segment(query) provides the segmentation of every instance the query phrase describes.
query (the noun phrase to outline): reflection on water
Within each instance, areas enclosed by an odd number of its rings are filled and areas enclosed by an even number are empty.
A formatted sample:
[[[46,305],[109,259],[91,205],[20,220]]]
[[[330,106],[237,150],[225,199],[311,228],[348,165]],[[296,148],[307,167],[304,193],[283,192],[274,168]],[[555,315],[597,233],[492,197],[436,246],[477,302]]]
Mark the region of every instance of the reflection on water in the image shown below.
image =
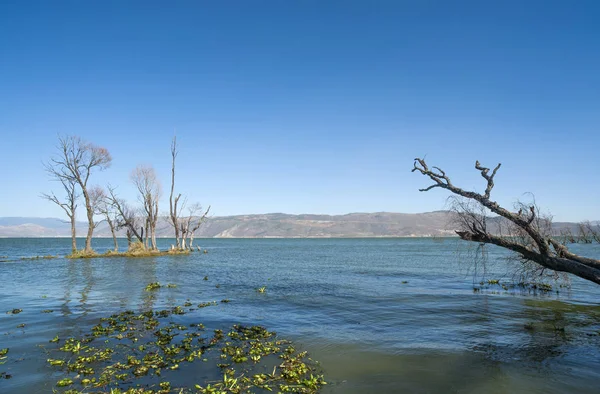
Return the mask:
[[[76,334],[95,325],[100,317],[128,309],[142,310],[183,304],[188,299],[195,304],[227,298],[232,302],[198,310],[179,318],[183,322],[202,322],[210,329],[237,323],[265,325],[307,348],[314,359],[321,361],[329,382],[325,393],[420,393],[597,392],[600,370],[600,307],[595,286],[574,279],[572,291],[539,295],[506,292],[499,289],[473,293],[473,278],[456,252],[459,240],[381,239],[357,240],[201,240],[210,253],[137,259],[114,258],[86,260],[11,260],[0,265],[0,348],[10,347],[11,358],[0,370],[11,372],[13,379],[0,381],[0,393],[48,393],[55,378],[45,364],[44,344],[56,335],[63,337]],[[0,240],[0,255],[23,256],[69,253],[69,240]],[[509,274],[501,260],[503,251],[487,247],[488,274],[500,279]],[[173,283],[178,286],[148,293],[143,288],[150,282]],[[600,256],[598,245],[580,245],[583,255]],[[111,240],[94,240],[98,251],[110,249]],[[9,316],[3,312],[22,307],[23,313]],[[266,285],[266,294],[258,293],[256,289]],[[164,249],[172,241],[160,240]],[[49,308],[54,313],[40,313]]]

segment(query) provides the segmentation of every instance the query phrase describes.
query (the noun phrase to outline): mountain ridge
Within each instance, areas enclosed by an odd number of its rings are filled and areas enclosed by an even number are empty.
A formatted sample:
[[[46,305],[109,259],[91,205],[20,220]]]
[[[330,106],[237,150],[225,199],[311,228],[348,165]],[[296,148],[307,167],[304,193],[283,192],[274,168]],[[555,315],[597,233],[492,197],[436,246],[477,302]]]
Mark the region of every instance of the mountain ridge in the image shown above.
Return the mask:
[[[358,212],[339,215],[317,214],[290,214],[280,213],[248,214],[210,217],[194,235],[198,238],[338,238],[381,237],[432,237],[455,236],[450,211],[434,211],[425,213]],[[70,237],[70,222],[57,218],[0,217],[0,237],[7,238]],[[166,217],[161,217],[157,229],[157,237],[168,238],[173,236],[172,228]],[[111,235],[107,225],[103,222],[95,231],[95,237],[110,237]],[[556,222],[552,224],[559,230],[567,228],[572,231],[576,230],[577,223],[567,222]],[[88,228],[86,222],[77,222],[77,234],[82,237]],[[124,236],[124,231],[120,231],[118,236]]]

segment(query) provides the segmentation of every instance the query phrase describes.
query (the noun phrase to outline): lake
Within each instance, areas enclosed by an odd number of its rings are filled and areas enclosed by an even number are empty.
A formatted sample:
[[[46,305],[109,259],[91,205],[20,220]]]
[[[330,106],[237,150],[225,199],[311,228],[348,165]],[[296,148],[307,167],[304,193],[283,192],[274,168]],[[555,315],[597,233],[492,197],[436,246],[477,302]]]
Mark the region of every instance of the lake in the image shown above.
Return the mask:
[[[12,375],[12,379],[0,379],[0,393],[50,393],[59,375],[47,365],[44,347],[54,335],[69,336],[96,325],[100,317],[129,309],[140,310],[180,305],[188,299],[196,303],[228,298],[231,302],[191,312],[181,319],[199,319],[208,327],[226,327],[235,323],[263,325],[307,350],[312,358],[319,361],[328,384],[322,393],[598,393],[600,378],[600,308],[598,286],[573,278],[571,289],[555,287],[550,293],[506,290],[495,284],[476,291],[481,277],[472,273],[473,256],[467,252],[468,243],[455,239],[199,239],[194,241],[209,253],[134,259],[121,258],[26,260],[20,258],[40,255],[69,253],[69,239],[0,239],[0,348],[10,348],[9,359],[0,369]],[[504,264],[505,252],[495,247],[486,247],[488,262],[486,279],[509,280],[512,271]],[[572,245],[571,250],[592,257],[600,257],[600,245]],[[143,289],[150,282],[175,283],[177,288],[163,289],[154,297]],[[93,247],[101,252],[111,247],[112,239],[96,239]],[[173,241],[160,238],[158,247],[167,248]],[[16,315],[4,313],[17,308],[24,310]],[[265,294],[255,290],[266,285]]]

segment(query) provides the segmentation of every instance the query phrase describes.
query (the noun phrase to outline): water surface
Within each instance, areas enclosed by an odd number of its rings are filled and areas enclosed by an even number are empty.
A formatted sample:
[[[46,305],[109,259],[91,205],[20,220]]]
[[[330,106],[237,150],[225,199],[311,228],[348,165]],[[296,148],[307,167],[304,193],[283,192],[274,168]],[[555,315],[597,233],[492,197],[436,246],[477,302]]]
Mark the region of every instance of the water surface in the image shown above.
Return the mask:
[[[50,393],[57,376],[45,363],[43,347],[55,335],[76,335],[95,325],[100,317],[128,309],[140,310],[182,304],[187,298],[196,303],[227,298],[232,302],[185,315],[182,319],[199,320],[209,327],[225,327],[234,323],[260,324],[298,343],[320,361],[328,383],[324,393],[530,393],[597,393],[600,377],[600,308],[597,286],[574,278],[571,290],[561,288],[546,294],[505,291],[498,285],[476,293],[480,278],[470,271],[472,256],[463,253],[467,243],[454,239],[258,239],[248,240],[202,239],[197,241],[208,253],[150,258],[102,258],[87,260],[21,260],[36,255],[67,254],[70,242],[66,239],[0,239],[0,348],[10,347],[9,361],[0,368],[14,377],[0,380],[0,393]],[[487,248],[489,278],[506,280],[511,273],[506,267],[503,250]],[[178,287],[153,295],[143,290],[149,282],[176,283]],[[599,245],[575,245],[571,249],[592,257],[600,257]],[[95,240],[94,247],[99,251],[110,249],[112,240]],[[24,310],[16,316],[3,313],[16,307]],[[159,240],[160,248],[167,248],[171,240]],[[261,286],[268,287],[264,295],[255,291]],[[50,308],[54,313],[40,312]]]

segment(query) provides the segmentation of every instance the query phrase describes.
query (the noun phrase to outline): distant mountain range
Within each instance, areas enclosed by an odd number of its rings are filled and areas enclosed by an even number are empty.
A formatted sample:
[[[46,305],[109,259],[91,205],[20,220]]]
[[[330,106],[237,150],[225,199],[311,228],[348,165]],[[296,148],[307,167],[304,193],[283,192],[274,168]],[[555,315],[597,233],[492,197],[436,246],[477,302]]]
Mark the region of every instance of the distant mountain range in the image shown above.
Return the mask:
[[[354,213],[343,215],[323,215],[307,214],[295,215],[279,213],[212,217],[195,233],[198,238],[320,238],[345,237],[438,237],[455,235],[449,211],[437,211],[433,212],[412,214],[383,212],[373,213]],[[0,217],[0,237],[70,237],[70,223],[62,219],[50,218]],[[165,218],[161,218],[157,230],[157,237],[173,237],[173,230]],[[558,222],[553,224],[558,231],[568,228],[577,234],[577,223]],[[111,237],[107,224],[102,223],[93,234],[98,237]],[[84,222],[77,222],[77,236],[84,236],[88,225]],[[120,232],[119,236],[124,236],[124,232]]]

